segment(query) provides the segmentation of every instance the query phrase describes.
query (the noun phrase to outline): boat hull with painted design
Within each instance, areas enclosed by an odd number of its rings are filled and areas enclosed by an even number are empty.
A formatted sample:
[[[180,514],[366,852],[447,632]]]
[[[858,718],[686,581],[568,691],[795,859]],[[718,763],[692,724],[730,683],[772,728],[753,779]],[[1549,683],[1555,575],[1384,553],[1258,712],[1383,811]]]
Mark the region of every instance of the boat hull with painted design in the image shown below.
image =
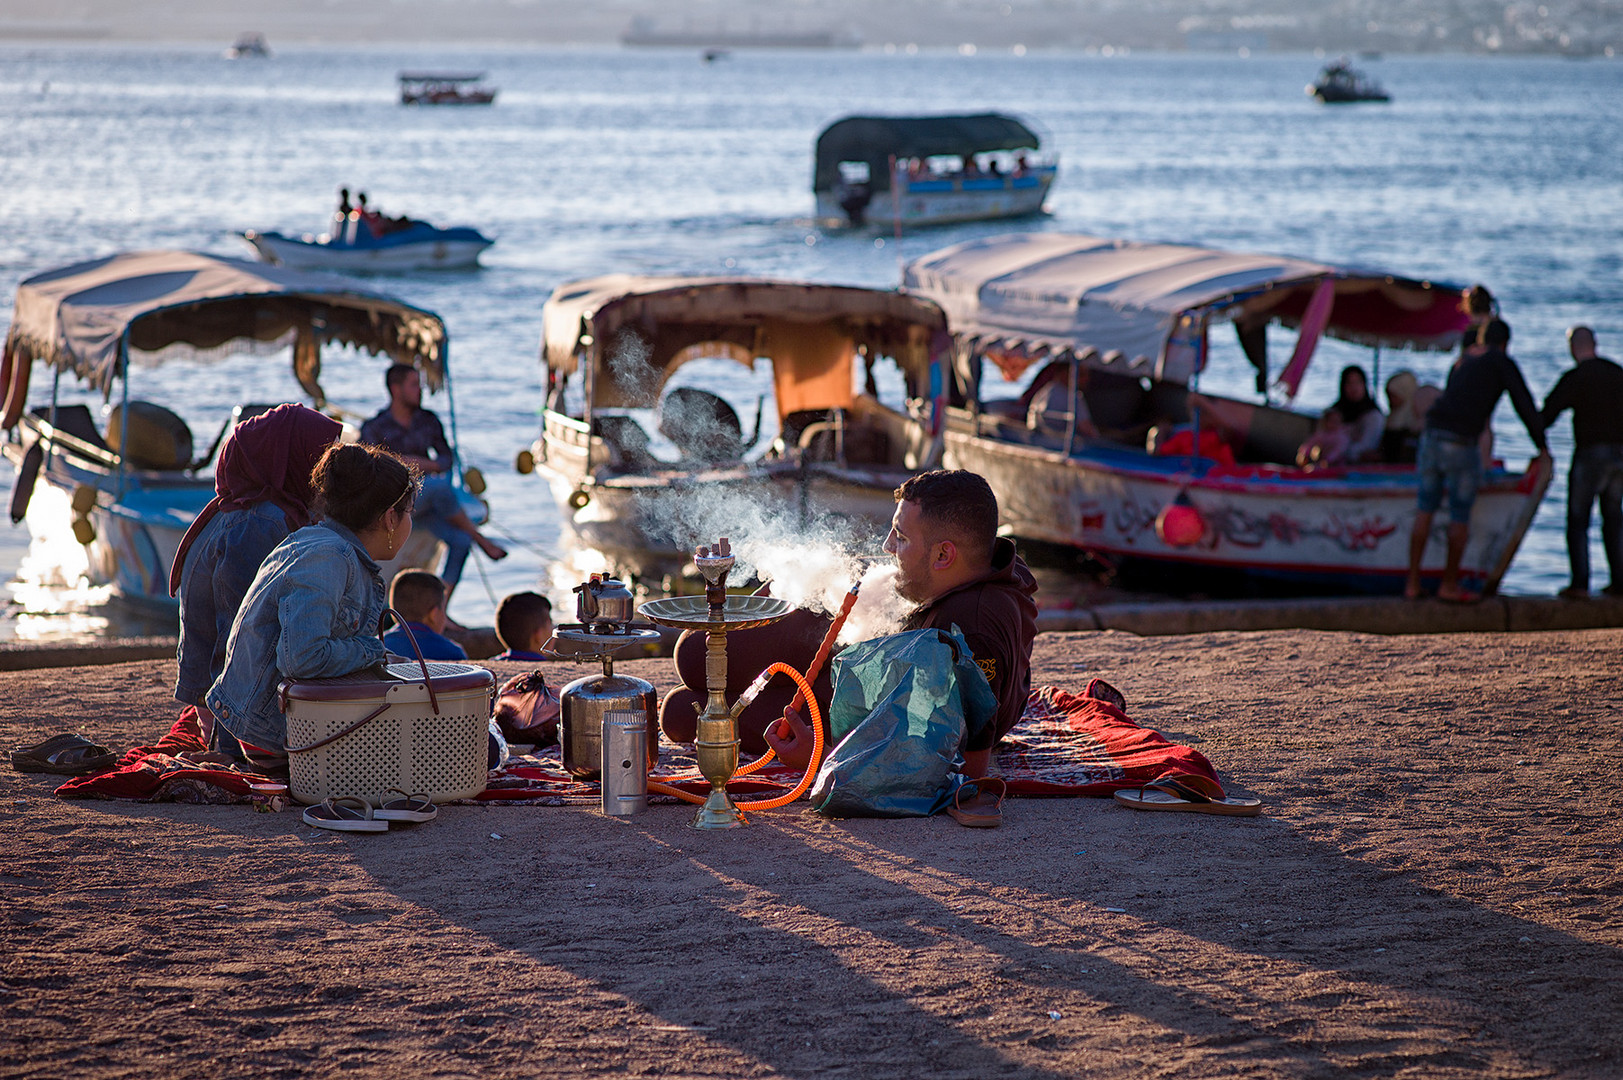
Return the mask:
[[[1199,461],[1106,447],[1064,452],[971,433],[967,416],[949,418],[945,458],[948,467],[968,469],[985,476],[999,495],[1001,528],[1014,536],[1084,550],[1107,560],[1173,564],[1357,592],[1396,593],[1403,589],[1418,492],[1418,474],[1412,466],[1359,466],[1313,470],[1270,465],[1211,467],[1198,476]],[[1552,474],[1547,458],[1521,473],[1496,467],[1487,472],[1472,513],[1461,575],[1467,586],[1493,593],[1523,539]],[[1198,512],[1199,536],[1190,543],[1171,543],[1157,526],[1158,516],[1182,497]],[[1437,514],[1422,562],[1427,580],[1439,577],[1446,549],[1447,511]]]

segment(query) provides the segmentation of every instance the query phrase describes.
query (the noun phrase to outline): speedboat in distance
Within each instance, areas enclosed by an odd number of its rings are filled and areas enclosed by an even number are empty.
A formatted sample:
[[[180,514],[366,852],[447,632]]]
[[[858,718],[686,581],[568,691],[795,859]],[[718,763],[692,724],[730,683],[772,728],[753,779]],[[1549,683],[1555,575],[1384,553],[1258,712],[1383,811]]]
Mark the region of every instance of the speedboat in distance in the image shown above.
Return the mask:
[[[390,218],[364,207],[352,208],[345,204],[334,217],[330,231],[319,235],[306,233],[296,237],[277,231],[248,230],[241,234],[264,262],[296,269],[371,272],[403,272],[432,269],[464,269],[477,266],[479,255],[495,242],[469,225],[443,229],[405,216]]]
[[[1323,68],[1317,80],[1306,88],[1306,93],[1326,104],[1390,101],[1390,95],[1369,77],[1353,68],[1348,58],[1342,57]]]

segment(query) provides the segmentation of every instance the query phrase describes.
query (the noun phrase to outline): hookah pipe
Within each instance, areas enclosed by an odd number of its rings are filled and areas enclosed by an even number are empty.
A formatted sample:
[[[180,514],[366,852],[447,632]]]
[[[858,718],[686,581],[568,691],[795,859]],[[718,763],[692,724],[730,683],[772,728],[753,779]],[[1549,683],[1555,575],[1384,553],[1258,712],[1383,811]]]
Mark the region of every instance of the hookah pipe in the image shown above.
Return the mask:
[[[750,685],[734,704],[733,713],[736,718],[762,691],[775,673],[786,674],[797,686],[797,693],[788,708],[798,711],[803,705],[809,710],[813,737],[812,754],[807,767],[795,788],[787,794],[767,799],[737,803],[740,809],[776,809],[797,800],[809,787],[820,763],[823,749],[822,715],[811,686],[832,652],[833,647],[856,601],[860,586],[860,582],[852,586],[805,674],[782,662],[773,663]],[[647,790],[671,796],[690,803],[703,804],[706,797],[692,794],[674,786],[650,780]],[[739,767],[733,774],[734,779],[756,772],[773,760],[776,752],[769,747],[763,755],[750,764]],[[781,718],[773,722],[780,735],[789,733],[786,722]]]
[[[825,665],[857,599],[861,583],[857,581],[848,591],[816,654],[804,673],[807,683],[814,682]],[[807,768],[807,775],[815,773],[821,758],[821,718],[813,698],[812,703],[814,746],[813,755]],[[771,747],[755,761],[738,769],[734,777],[756,772],[771,762],[776,755]],[[768,668],[746,692],[744,697],[751,701],[763,688],[774,669],[785,665],[776,665]],[[811,694],[797,683],[797,694],[786,709],[798,712],[804,707]],[[790,731],[786,718],[779,718],[770,725],[780,737],[787,736]]]

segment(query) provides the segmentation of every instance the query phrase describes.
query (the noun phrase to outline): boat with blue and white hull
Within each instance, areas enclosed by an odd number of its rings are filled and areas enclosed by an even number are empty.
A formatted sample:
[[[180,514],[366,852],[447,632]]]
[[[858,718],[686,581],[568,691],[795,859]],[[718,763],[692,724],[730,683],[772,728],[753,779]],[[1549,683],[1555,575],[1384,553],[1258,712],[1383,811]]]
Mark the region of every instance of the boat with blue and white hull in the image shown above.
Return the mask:
[[[215,492],[211,468],[232,426],[281,402],[243,402],[230,409],[212,442],[195,448],[189,423],[168,408],[130,397],[131,364],[180,363],[189,352],[211,357],[224,347],[251,354],[290,348],[294,380],[284,401],[304,394],[315,407],[337,413],[319,384],[324,346],[342,345],[416,367],[427,389],[445,389],[449,439],[455,452],[457,423],[449,397],[446,329],[438,315],[386,295],[358,289],[351,280],[185,251],[150,251],[119,254],[34,275],[20,284],[0,367],[0,452],[18,468],[10,507],[13,524],[26,521],[31,534],[30,561],[44,585],[109,587],[115,597],[159,614],[178,610],[168,588],[171,563],[186,530]],[[427,530],[420,530],[385,570],[438,565],[442,544]],[[62,402],[62,376],[74,375],[115,402],[102,426],[88,404]],[[489,518],[473,471],[451,470],[461,507],[477,525]],[[29,405],[31,374],[36,366],[54,375],[45,400]]]
[[[998,114],[908,117],[854,116],[837,121],[820,133],[815,150],[814,187],[817,219],[827,224],[861,227],[870,223],[897,229],[1039,214],[1058,172],[1054,160],[1039,158],[1040,138],[1029,126],[1014,117]]]
[[[478,266],[478,256],[495,242],[472,227],[439,228],[417,220],[401,226],[375,228],[353,213],[335,233],[294,237],[275,231],[249,230],[241,234],[265,262],[294,269],[348,271],[397,272],[430,269],[462,269]]]

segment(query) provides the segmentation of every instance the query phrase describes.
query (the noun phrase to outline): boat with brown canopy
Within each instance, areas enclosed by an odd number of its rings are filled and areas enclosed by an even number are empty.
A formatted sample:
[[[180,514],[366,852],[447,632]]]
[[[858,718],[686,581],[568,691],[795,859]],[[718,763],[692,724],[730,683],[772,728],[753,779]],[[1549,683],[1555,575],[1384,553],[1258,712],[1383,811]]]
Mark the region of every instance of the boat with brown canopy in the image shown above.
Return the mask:
[[[547,385],[539,439],[520,455],[519,469],[543,474],[582,547],[601,553],[615,572],[654,584],[681,571],[703,528],[702,511],[717,499],[740,496],[760,513],[803,529],[868,535],[893,513],[892,489],[916,470],[934,467],[940,460],[946,321],[935,303],[889,290],[756,279],[613,275],[561,285],[544,306],[542,355]]]
[[[8,432],[2,451],[19,468],[11,508],[12,522],[28,521],[33,550],[52,559],[63,585],[82,577],[128,601],[173,612],[168,586],[170,566],[184,532],[214,493],[211,465],[233,425],[279,403],[240,403],[229,411],[212,442],[197,454],[188,422],[162,405],[131,398],[131,363],[151,365],[224,352],[272,353],[289,349],[295,382],[315,407],[333,411],[320,382],[324,347],[345,346],[416,367],[429,391],[445,390],[452,448],[457,437],[449,383],[447,330],[439,315],[383,294],[364,291],[347,279],[187,251],[158,250],[118,254],[33,275],[20,284],[0,366],[0,428]],[[62,376],[71,375],[109,401],[119,394],[102,428],[88,405],[61,402]],[[437,542],[424,530],[391,565],[425,565],[437,556]],[[452,470],[460,501],[476,522],[488,518],[488,508],[465,488],[460,469]],[[51,393],[44,402],[27,405],[35,363],[52,372]]]

